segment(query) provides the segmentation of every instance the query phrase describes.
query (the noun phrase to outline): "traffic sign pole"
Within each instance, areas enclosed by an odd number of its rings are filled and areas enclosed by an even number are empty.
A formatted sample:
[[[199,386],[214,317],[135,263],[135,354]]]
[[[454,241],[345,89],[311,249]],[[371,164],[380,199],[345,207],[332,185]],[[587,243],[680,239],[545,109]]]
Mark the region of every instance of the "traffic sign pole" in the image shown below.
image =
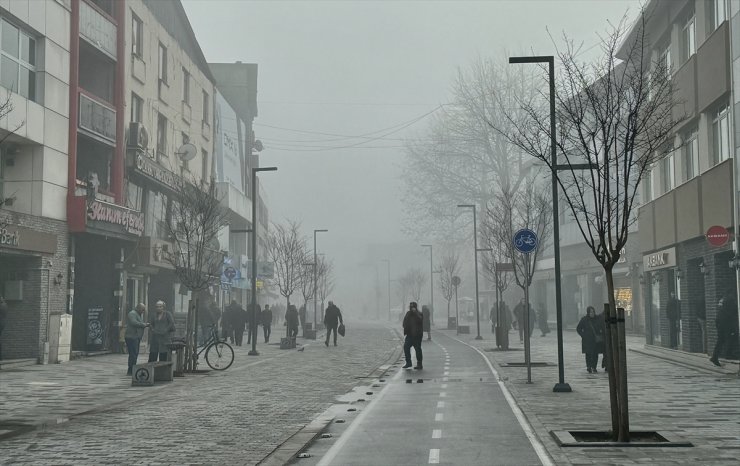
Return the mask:
[[[538,238],[536,233],[529,229],[525,228],[517,231],[512,240],[516,249],[521,253],[525,262],[525,285],[524,289],[525,295],[524,324],[525,329],[522,329],[524,333],[525,355],[525,364],[527,368],[527,383],[532,384],[531,375],[530,326],[530,308],[529,297],[530,275],[530,258],[529,254],[535,251],[538,246]]]

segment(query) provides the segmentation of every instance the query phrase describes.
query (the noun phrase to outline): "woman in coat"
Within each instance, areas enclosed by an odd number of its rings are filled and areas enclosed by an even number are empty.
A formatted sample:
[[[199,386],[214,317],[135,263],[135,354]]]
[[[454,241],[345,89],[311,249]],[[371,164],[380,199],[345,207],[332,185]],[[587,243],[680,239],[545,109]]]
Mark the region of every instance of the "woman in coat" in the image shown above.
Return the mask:
[[[148,362],[156,362],[158,357],[160,361],[166,361],[168,356],[169,349],[167,345],[171,343],[171,338],[175,331],[175,323],[172,314],[165,309],[165,304],[162,300],[156,302],[156,312],[151,316],[149,324],[150,324],[150,352]]]
[[[581,319],[576,329],[582,340],[582,352],[585,356],[588,373],[597,372],[597,368],[598,356],[600,347],[603,346],[603,327],[596,316],[595,309],[591,306],[587,306],[587,315]]]

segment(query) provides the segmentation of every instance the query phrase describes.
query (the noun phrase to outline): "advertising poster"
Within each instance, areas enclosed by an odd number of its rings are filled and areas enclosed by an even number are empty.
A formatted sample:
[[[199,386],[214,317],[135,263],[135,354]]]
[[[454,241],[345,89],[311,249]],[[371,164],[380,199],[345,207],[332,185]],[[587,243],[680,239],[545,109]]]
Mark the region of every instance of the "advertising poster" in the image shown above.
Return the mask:
[[[239,121],[235,112],[220,93],[216,93],[216,132],[215,151],[218,175],[216,179],[220,182],[227,182],[240,192],[243,193],[242,166],[240,155],[241,134],[239,130]]]

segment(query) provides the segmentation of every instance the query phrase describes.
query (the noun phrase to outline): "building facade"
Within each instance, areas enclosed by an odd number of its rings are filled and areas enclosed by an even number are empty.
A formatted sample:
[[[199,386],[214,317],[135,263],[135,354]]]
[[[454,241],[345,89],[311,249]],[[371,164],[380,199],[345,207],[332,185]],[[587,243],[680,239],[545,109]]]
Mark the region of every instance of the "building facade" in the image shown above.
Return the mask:
[[[69,111],[71,2],[67,0],[40,2],[29,0],[0,1],[0,188],[0,295],[4,296],[9,307],[5,327],[0,336],[0,360],[28,359],[44,362],[57,361],[60,320],[67,310],[67,285],[70,278],[67,266],[68,244],[66,199],[69,185],[67,180]]]

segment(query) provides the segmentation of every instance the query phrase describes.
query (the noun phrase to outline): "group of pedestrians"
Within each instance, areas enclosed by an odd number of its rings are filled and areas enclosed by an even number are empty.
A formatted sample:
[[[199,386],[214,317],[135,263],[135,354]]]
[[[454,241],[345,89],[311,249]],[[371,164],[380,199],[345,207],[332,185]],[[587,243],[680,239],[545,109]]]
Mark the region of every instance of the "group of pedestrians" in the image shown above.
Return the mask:
[[[143,321],[146,307],[142,302],[127,314],[127,325],[125,333],[125,340],[128,352],[128,366],[127,375],[131,375],[133,366],[137,363],[140,345],[145,329],[149,328],[149,355],[148,362],[164,361],[168,359],[169,345],[175,332],[175,323],[173,315],[166,310],[165,303],[160,300],[155,303],[156,312],[152,314],[147,322]]]
[[[503,328],[507,333],[512,327],[518,330],[520,342],[524,341],[525,330],[528,326],[529,335],[531,337],[537,324],[543,338],[551,332],[548,322],[548,315],[546,307],[540,304],[536,313],[531,305],[528,306],[524,298],[521,298],[519,303],[515,307],[511,313],[508,306],[503,300],[493,306],[490,311],[490,319],[492,326],[492,332],[495,332],[496,327]],[[528,325],[524,318],[528,316]]]

